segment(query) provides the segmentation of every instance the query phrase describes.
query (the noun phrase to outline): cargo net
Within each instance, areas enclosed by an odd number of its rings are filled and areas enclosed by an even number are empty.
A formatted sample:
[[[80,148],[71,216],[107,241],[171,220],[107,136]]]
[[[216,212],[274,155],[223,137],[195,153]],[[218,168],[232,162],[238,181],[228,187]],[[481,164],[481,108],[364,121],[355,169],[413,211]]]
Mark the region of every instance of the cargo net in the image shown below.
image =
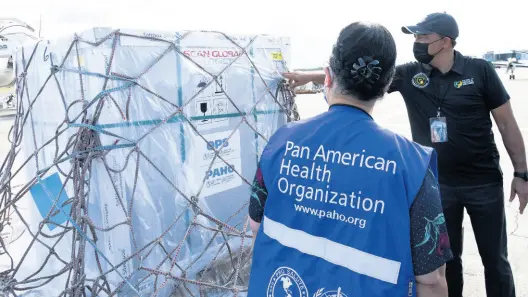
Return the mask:
[[[202,136],[192,120],[183,111],[186,105],[192,103],[202,90],[181,106],[170,103],[174,112],[151,127],[148,133],[135,143],[126,157],[125,168],[114,168],[106,156],[113,150],[120,149],[119,144],[105,146],[101,144],[101,133],[121,139],[125,138],[97,127],[98,120],[103,112],[103,105],[113,103],[112,90],[107,88],[108,81],[117,80],[128,82],[130,88],[136,87],[148,90],[137,81],[168,53],[176,52],[178,56],[196,66],[212,78],[202,89],[217,81],[219,76],[243,56],[251,63],[255,79],[260,79],[266,87],[266,93],[272,97],[281,114],[287,118],[286,122],[298,120],[299,116],[293,101],[294,95],[282,79],[274,87],[268,86],[247,51],[254,39],[243,47],[223,33],[211,32],[223,36],[242,52],[219,73],[211,73],[191,58],[182,53],[177,43],[158,38],[124,33],[118,30],[95,42],[88,41],[76,35],[62,60],[53,62],[53,56],[45,55],[44,60],[50,59],[51,69],[43,85],[36,94],[29,96],[27,77],[28,66],[37,59],[36,50],[39,44],[20,57],[22,67],[16,67],[17,91],[17,113],[9,133],[10,149],[1,167],[0,186],[0,232],[5,233],[11,226],[13,221],[18,221],[25,226],[24,234],[32,239],[23,246],[17,245],[17,238],[12,238],[9,243],[4,235],[0,240],[0,256],[4,262],[10,262],[10,268],[0,272],[0,296],[50,296],[44,288],[52,283],[59,296],[232,296],[246,295],[251,257],[251,235],[247,216],[237,224],[221,221],[199,207],[200,194],[203,184],[195,197],[187,195],[166,177],[137,145],[151,133],[177,116],[207,144],[208,140]],[[148,162],[165,180],[167,185],[186,200],[187,206],[161,234],[144,246],[140,246],[134,241],[133,212],[135,197],[126,203],[119,194],[113,193],[126,216],[125,220],[107,229],[96,225],[88,212],[89,195],[91,190],[90,177],[95,159],[100,161],[108,173],[130,172],[134,179],[133,192],[136,188],[139,163]],[[56,128],[55,137],[37,145],[34,127],[27,129],[33,125],[32,108],[36,101],[45,99],[42,94],[47,84],[56,84],[61,89],[57,76],[63,71],[65,61],[70,55],[79,61],[78,74],[82,85],[84,75],[98,76],[105,83],[97,98],[75,100],[66,107],[65,121]],[[168,47],[162,54],[153,58],[151,65],[136,78],[109,71],[119,39],[123,36],[166,43]],[[19,203],[24,196],[29,194],[31,187],[42,182],[44,175],[54,168],[59,173],[64,183],[73,185],[73,194],[62,204],[46,187],[42,187],[52,204],[48,213],[39,224],[37,232],[31,231]],[[101,235],[119,226],[127,226],[133,242],[131,254],[120,262],[110,260],[100,248]],[[86,73],[80,68],[79,45],[97,47],[105,42],[112,42],[112,50],[106,73]],[[210,234],[210,241],[206,248],[184,266],[178,264],[179,254],[194,228]],[[239,208],[232,210],[233,216],[247,212],[249,193],[253,180],[248,180],[222,157],[223,147],[208,146],[215,154],[208,169],[219,159],[229,166],[248,187],[247,202]],[[238,124],[229,137],[243,125],[247,125],[266,144],[267,138],[247,120],[255,112],[257,104],[265,97],[258,98],[249,112],[241,111],[226,91],[227,99],[240,115]],[[174,225],[191,212],[187,229],[180,241],[172,247],[167,247],[163,239]],[[44,263],[22,279],[17,277],[18,271],[36,260],[29,255],[29,250],[36,247],[46,252],[37,259]],[[25,164],[37,161],[37,174],[29,182],[15,185],[14,180]],[[23,135],[31,140],[38,149],[21,162],[21,168],[14,168],[15,159],[19,158]],[[39,169],[38,152],[45,146],[54,147],[54,158],[51,166]],[[162,262],[147,267],[141,262],[155,248],[163,250],[165,256]],[[189,276],[188,269],[207,253],[214,255],[203,268]],[[43,274],[50,260],[63,265],[53,273]],[[71,134],[65,147],[59,147],[58,136],[69,130]],[[57,253],[57,245],[69,239],[70,253]],[[133,271],[126,276],[123,267],[134,258],[138,262]],[[51,219],[59,213],[68,219],[60,225]],[[220,237],[224,244],[215,246],[214,251],[208,251],[212,242]],[[72,115],[70,110],[74,104],[83,106],[80,113]],[[108,280],[110,274],[119,275],[119,282],[111,284]],[[150,291],[143,288],[145,279],[153,280]],[[91,262],[98,272],[91,275],[86,268]],[[238,247],[230,246],[229,239],[240,238]],[[68,161],[71,169],[66,172],[58,166]],[[164,97],[149,89],[154,98],[167,102]],[[52,224],[57,228],[52,235],[44,226]],[[53,280],[57,278],[63,278],[59,290]],[[91,107],[96,107],[90,119],[87,111]],[[117,180],[111,179],[112,187],[118,189]],[[21,254],[18,260],[11,256],[14,251]],[[128,110],[120,110],[125,120],[128,115]],[[180,42],[188,36],[189,32],[178,37]],[[67,101],[63,92],[59,92],[63,103]],[[129,166],[129,159],[135,160],[135,166]],[[251,141],[242,139],[241,146]]]

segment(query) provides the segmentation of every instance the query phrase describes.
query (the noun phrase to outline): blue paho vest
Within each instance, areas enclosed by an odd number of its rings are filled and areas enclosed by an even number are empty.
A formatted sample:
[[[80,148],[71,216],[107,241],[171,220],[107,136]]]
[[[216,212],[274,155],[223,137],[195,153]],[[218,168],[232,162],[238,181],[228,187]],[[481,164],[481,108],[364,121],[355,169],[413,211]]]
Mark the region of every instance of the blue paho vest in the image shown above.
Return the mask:
[[[436,176],[436,155],[433,149],[424,147],[378,126],[368,114],[359,109],[348,106],[338,105],[330,107],[327,112],[306,121],[291,123],[279,129],[271,138],[262,155],[261,167],[268,194],[263,220],[255,242],[248,297],[385,297],[416,296],[410,243],[410,207],[421,186],[429,164]]]

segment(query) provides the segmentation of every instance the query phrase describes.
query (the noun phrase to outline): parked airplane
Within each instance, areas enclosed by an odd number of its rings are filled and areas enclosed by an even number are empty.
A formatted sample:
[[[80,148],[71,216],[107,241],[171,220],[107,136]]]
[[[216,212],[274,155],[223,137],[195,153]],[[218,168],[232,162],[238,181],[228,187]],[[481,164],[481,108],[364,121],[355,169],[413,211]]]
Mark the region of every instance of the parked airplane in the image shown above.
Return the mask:
[[[516,50],[508,50],[510,51],[496,52],[489,52],[484,55],[484,58],[489,61],[497,68],[507,68],[512,65],[517,68],[528,68],[528,51]]]

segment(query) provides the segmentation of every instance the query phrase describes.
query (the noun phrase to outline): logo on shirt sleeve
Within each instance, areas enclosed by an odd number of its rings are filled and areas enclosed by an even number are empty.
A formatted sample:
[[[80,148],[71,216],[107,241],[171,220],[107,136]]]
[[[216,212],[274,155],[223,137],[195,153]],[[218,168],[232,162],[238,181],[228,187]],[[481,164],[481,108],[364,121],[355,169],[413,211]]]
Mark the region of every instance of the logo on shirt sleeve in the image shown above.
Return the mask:
[[[461,80],[459,81],[455,81],[454,83],[454,87],[458,89],[462,87],[462,86],[473,85],[474,83],[473,77],[468,79]]]
[[[425,73],[421,72],[413,76],[412,81],[412,83],[415,87],[419,88],[423,88],[427,87],[429,83],[429,79],[427,75]]]

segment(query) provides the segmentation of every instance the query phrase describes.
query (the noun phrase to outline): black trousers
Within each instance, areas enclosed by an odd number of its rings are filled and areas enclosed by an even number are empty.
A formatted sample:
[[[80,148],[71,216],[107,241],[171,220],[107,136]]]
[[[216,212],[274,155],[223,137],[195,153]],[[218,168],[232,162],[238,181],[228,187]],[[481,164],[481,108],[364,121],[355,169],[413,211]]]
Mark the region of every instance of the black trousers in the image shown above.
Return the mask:
[[[462,225],[465,207],[470,218],[479,252],[484,268],[487,297],[515,297],[514,281],[511,268],[507,258],[507,238],[505,214],[503,184],[489,184],[480,186],[460,187],[454,187],[441,185],[442,204],[452,251],[455,258],[447,263],[446,276],[448,285],[449,297],[462,297],[463,287],[463,269],[462,265],[463,231]]]

